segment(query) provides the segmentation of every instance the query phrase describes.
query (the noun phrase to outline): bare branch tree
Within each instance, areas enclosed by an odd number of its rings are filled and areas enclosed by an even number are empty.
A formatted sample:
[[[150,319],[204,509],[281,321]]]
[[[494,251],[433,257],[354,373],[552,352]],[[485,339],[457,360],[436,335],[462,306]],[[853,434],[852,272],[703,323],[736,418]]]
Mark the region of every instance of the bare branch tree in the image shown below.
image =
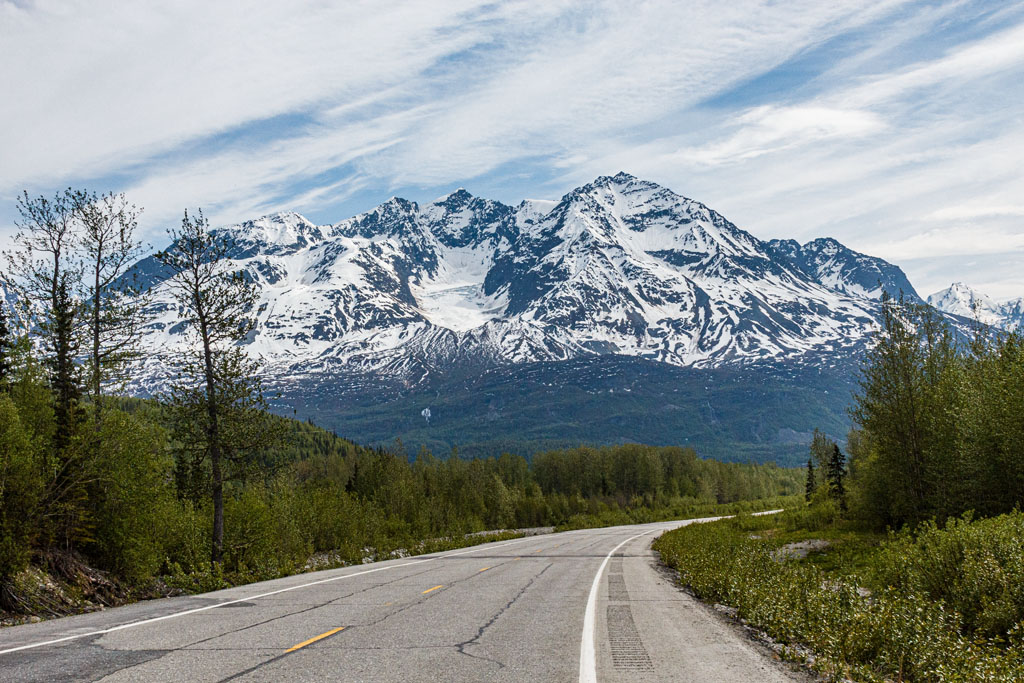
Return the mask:
[[[142,254],[142,244],[134,238],[140,209],[128,203],[124,195],[111,193],[100,196],[89,193],[76,196],[76,208],[81,220],[81,256],[85,273],[83,296],[84,319],[87,330],[86,341],[89,351],[87,360],[88,388],[93,400],[97,426],[102,413],[101,399],[105,387],[123,383],[130,363],[140,355],[139,330],[145,321],[144,310],[149,294],[140,290],[135,279],[128,275],[131,266]]]

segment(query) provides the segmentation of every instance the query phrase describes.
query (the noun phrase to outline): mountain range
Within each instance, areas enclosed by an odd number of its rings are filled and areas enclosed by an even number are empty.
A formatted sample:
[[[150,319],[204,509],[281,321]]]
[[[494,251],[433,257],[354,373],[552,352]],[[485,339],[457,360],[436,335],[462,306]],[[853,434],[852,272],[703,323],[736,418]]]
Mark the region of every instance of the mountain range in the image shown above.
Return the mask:
[[[218,229],[233,238],[232,266],[244,271],[260,287],[257,326],[245,345],[264,360],[268,384],[282,395],[280,409],[312,418],[357,440],[380,441],[399,436],[443,449],[457,444],[471,450],[482,443],[612,441],[700,441],[701,425],[730,433],[704,440],[766,457],[789,448],[816,425],[843,429],[855,357],[867,342],[883,290],[921,300],[899,267],[851,250],[832,239],[761,241],[703,204],[625,173],[600,177],[555,201],[525,200],[515,206],[473,196],[463,188],[425,205],[395,197],[369,211],[330,225],[316,225],[297,213],[280,213]],[[788,422],[762,413],[772,399],[749,406],[754,426],[736,431],[715,416],[733,410],[714,406],[726,377],[732,386],[758,386],[774,396],[789,379],[799,394],[809,372],[836,376],[830,398],[801,398],[813,415]],[[145,346],[158,351],[133,391],[144,394],[162,386],[169,373],[167,360],[183,342],[183,330],[161,266],[150,256],[135,268],[154,296]],[[562,429],[548,417],[525,416],[531,410],[560,405],[560,416],[576,415]],[[667,405],[677,406],[657,426],[639,427]],[[636,417],[599,426],[602,415]],[[565,408],[565,397],[575,393],[583,406]],[[666,401],[685,387],[686,401]],[[430,423],[420,415],[431,407]]]
[[[598,178],[555,201],[527,199],[514,206],[474,196],[462,188],[425,205],[395,197],[365,213],[320,226],[295,213],[278,213],[215,230],[231,239],[230,267],[243,271],[260,290],[255,329],[244,343],[250,353],[261,357],[277,411],[309,418],[360,442],[386,444],[397,437],[410,446],[477,454],[594,442],[691,443],[706,455],[735,460],[800,461],[814,427],[842,439],[849,424],[847,413],[859,360],[877,320],[882,291],[923,303],[900,267],[845,247],[834,239],[761,241],[704,204],[625,173]],[[144,331],[145,366],[129,389],[140,396],[158,392],[171,376],[173,357],[185,342],[185,330],[164,269],[152,255],[135,265],[133,275],[152,291],[151,321]],[[1022,301],[1001,306],[958,284],[928,300],[955,318],[979,312],[986,323],[1020,327]]]
[[[225,228],[236,245],[231,259],[259,285],[261,294],[256,331],[247,346],[265,359],[270,374],[283,377],[353,370],[403,378],[413,384],[456,363],[492,366],[613,354],[647,359],[682,367],[706,367],[790,358],[859,346],[875,318],[878,296],[883,288],[918,297],[899,267],[849,250],[833,240],[762,242],[707,207],[647,181],[623,173],[579,187],[557,202],[527,200],[515,207],[472,196],[462,189],[424,206],[396,197],[368,212],[332,225],[317,226],[296,213],[276,214]],[[176,314],[159,267],[151,258],[138,265],[156,295],[155,318],[147,334],[152,348],[174,349],[181,340]]]

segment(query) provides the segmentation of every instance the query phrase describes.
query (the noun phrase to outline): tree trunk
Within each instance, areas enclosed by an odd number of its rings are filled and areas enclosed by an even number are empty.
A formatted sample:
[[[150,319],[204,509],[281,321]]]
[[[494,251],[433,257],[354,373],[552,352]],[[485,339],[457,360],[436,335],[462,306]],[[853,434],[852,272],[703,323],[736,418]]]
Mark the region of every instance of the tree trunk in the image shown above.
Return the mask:
[[[213,512],[213,522],[211,552],[211,562],[216,565],[221,563],[223,555],[224,521],[223,478],[220,447],[213,361],[212,352],[205,316],[200,318],[200,328],[203,344],[208,420],[208,444],[211,463]]]
[[[100,431],[101,417],[101,370],[100,366],[101,356],[100,326],[101,320],[100,306],[101,302],[101,255],[97,257],[94,274],[94,294],[92,324],[92,341],[93,373],[91,379],[91,386],[93,397],[96,431]],[[102,255],[102,242],[99,247]]]

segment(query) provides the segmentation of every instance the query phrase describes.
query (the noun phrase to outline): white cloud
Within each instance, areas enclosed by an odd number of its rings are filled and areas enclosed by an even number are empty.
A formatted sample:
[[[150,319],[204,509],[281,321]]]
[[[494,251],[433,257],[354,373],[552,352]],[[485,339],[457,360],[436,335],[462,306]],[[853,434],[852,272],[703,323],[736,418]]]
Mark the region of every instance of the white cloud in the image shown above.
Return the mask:
[[[202,205],[215,221],[234,221],[277,209],[312,210],[370,190],[380,196],[427,187],[517,180],[533,168],[544,183],[528,193],[555,195],[601,174],[627,169],[700,199],[759,236],[808,238],[828,234],[885,258],[919,261],[923,253],[946,269],[918,268],[927,283],[971,265],[942,260],[961,244],[985,243],[1015,259],[1024,187],[1018,156],[1024,145],[1024,26],[1018,14],[963,0],[921,6],[901,1],[842,3],[800,2],[545,2],[263,2],[258,5],[188,2],[158,5],[58,0],[23,5],[0,1],[0,195],[24,186],[54,188],[111,174],[128,179],[118,188],[146,207],[147,226],[162,227],[186,206]],[[742,84],[853,33],[857,50],[839,51],[832,69],[802,84],[748,97]],[[951,29],[959,21],[973,21],[971,42],[960,43]],[[702,104],[729,91],[742,105]],[[949,45],[917,54],[932,37]]]
[[[881,117],[869,111],[836,109],[822,106],[802,106],[780,107],[768,105],[752,109],[736,117],[732,124],[739,130],[724,140],[697,148],[680,150],[677,155],[679,162],[712,165],[740,162],[769,153],[778,152],[796,146],[822,142],[835,138],[859,138],[879,131],[886,125]]]
[[[979,219],[1001,217],[1024,217],[1024,205],[1004,205],[979,203],[975,201],[970,203],[945,207],[936,210],[924,216],[924,220],[936,220],[940,221],[970,219]]]

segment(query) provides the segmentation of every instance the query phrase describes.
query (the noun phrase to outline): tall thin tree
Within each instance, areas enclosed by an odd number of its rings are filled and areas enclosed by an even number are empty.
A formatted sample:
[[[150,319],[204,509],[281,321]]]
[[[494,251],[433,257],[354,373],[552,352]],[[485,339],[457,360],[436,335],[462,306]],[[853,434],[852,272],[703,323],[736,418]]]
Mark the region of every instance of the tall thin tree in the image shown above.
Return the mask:
[[[75,328],[78,311],[76,292],[81,274],[81,265],[74,259],[77,242],[78,222],[77,199],[82,193],[69,189],[49,199],[42,196],[31,198],[26,191],[18,200],[17,207],[21,219],[15,222],[19,230],[14,239],[15,249],[5,253],[9,278],[20,303],[41,334],[55,402],[55,450],[62,451],[67,447],[79,413],[78,404],[80,388],[76,357],[78,350]]]
[[[844,481],[847,473],[845,465],[845,457],[837,444],[833,444],[833,451],[828,463],[826,471],[826,477],[829,489],[829,495],[839,503],[841,510],[845,511],[847,509],[846,498],[846,491]]]
[[[251,313],[257,299],[256,287],[241,272],[233,270],[229,255],[234,244],[228,234],[212,232],[200,210],[194,217],[185,212],[180,229],[170,231],[172,246],[156,256],[172,274],[169,284],[191,334],[190,352],[179,357],[179,377],[172,387],[168,399],[175,421],[176,433],[184,448],[192,454],[190,480],[195,483],[205,461],[209,463],[209,488],[213,505],[211,559],[214,564],[221,563],[224,547],[224,489],[226,460],[239,454],[240,447],[250,447],[251,443],[240,444],[237,440],[242,428],[236,423],[240,415],[256,417],[263,412],[252,407],[262,407],[262,387],[254,364],[237,345],[253,328]]]
[[[812,499],[817,487],[815,468],[813,463],[813,459],[809,457],[807,464],[807,473],[805,485],[805,500],[809,503]]]
[[[7,304],[3,297],[4,291],[0,286],[0,391],[10,380],[10,375],[12,368],[12,359],[13,343],[11,330],[8,321]]]
[[[87,513],[87,486],[94,478],[91,459],[74,445],[74,438],[82,419],[81,398],[81,374],[77,359],[79,346],[77,331],[80,309],[78,297],[82,270],[76,252],[81,227],[77,207],[83,192],[69,189],[49,199],[43,196],[31,198],[26,191],[19,199],[17,206],[20,217],[12,251],[5,252],[7,285],[12,286],[26,323],[40,338],[53,401],[54,428],[51,451],[46,453],[42,471],[47,473],[46,489],[42,507],[51,523],[49,539],[69,549],[85,530]]]
[[[127,365],[139,355],[138,334],[144,319],[146,292],[141,292],[136,280],[127,275],[130,267],[142,254],[141,243],[134,238],[140,209],[128,203],[124,195],[111,193],[99,196],[94,193],[80,193],[75,199],[82,226],[80,248],[85,274],[83,301],[88,351],[88,390],[92,399],[97,429],[102,415],[102,396],[105,384],[115,384],[124,379]]]

